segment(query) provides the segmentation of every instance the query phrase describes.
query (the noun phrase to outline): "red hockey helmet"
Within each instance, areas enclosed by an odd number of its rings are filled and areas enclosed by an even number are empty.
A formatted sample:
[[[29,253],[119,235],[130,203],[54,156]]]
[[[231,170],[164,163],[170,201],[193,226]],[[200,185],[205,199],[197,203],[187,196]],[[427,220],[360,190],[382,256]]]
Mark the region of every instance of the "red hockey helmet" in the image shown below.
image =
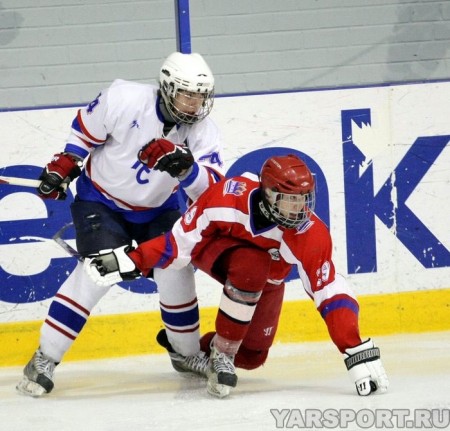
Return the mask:
[[[291,154],[284,156],[275,156],[270,158],[264,163],[260,173],[260,177],[262,192],[262,199],[260,207],[265,216],[276,223],[287,228],[294,228],[302,224],[308,220],[315,207],[315,183],[314,178],[311,172],[304,162],[297,156]]]

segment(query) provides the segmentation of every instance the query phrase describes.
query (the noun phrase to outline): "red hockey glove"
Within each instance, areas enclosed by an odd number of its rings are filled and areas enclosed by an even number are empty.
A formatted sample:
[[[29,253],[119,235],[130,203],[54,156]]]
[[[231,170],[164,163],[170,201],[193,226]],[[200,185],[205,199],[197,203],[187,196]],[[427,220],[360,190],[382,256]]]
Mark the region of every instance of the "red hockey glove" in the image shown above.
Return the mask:
[[[42,181],[38,188],[39,197],[46,199],[64,200],[67,196],[65,191],[69,183],[81,174],[81,159],[66,153],[60,153],[54,155],[53,159],[46,166],[43,170],[39,178]]]
[[[176,145],[165,139],[154,139],[147,144],[139,151],[138,156],[139,160],[150,168],[157,170],[168,172],[173,177],[178,177],[184,171],[190,168],[194,162],[194,157],[187,147]]]

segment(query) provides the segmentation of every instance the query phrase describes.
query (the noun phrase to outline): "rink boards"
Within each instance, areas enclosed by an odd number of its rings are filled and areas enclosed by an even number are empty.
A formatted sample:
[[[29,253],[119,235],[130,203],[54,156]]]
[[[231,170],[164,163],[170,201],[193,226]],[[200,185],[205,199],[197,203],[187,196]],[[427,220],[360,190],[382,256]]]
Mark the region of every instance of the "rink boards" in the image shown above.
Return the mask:
[[[446,290],[436,290],[367,296],[360,296],[360,326],[362,338],[402,333],[416,333],[448,330],[449,326],[450,288]],[[159,312],[153,311],[91,317],[83,331],[66,356],[65,360],[93,359],[163,352],[154,338],[162,326]],[[292,343],[325,340],[329,339],[324,322],[310,300],[285,301],[275,342]],[[2,345],[0,349],[2,365],[18,365],[26,363],[32,351],[39,341],[39,330],[42,322],[37,321],[2,324]],[[217,307],[202,307],[201,312],[201,333],[213,330]]]
[[[303,157],[316,175],[318,200],[317,213],[330,227],[334,243],[334,259],[338,271],[345,275],[360,301],[361,330],[363,336],[403,332],[450,330],[450,243],[448,190],[450,181],[449,118],[450,83],[438,83],[216,98],[213,115],[223,134],[226,171],[231,175],[247,170],[257,172],[262,162],[272,154],[294,152]],[[59,228],[70,221],[69,207],[73,194],[64,202],[43,202],[29,189],[0,184],[0,365],[22,364],[38,342],[39,328],[45,316],[52,296],[77,263],[50,239]],[[68,354],[67,359],[93,358],[158,351],[153,338],[161,325],[154,283],[148,281],[114,288],[98,305],[82,334]],[[0,113],[0,125],[3,132],[0,174],[36,178],[51,156],[61,150],[77,107]],[[282,342],[327,339],[325,325],[293,272],[287,289],[286,300],[277,339]],[[199,296],[202,315],[202,332],[212,328],[221,287],[198,273]],[[74,246],[74,234],[69,230],[64,239]]]

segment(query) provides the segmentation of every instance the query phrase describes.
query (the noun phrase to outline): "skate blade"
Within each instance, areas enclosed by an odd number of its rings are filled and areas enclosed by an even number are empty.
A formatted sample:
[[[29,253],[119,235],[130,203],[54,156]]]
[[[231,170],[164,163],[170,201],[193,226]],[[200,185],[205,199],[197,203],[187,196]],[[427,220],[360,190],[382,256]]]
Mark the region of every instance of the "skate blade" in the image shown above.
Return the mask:
[[[232,387],[228,386],[214,382],[208,381],[207,386],[207,390],[208,394],[221,399],[226,397],[230,394],[231,388]]]
[[[40,385],[30,380],[25,376],[24,376],[22,380],[17,384],[16,389],[20,394],[33,397],[40,397],[45,394],[46,394],[46,390]]]

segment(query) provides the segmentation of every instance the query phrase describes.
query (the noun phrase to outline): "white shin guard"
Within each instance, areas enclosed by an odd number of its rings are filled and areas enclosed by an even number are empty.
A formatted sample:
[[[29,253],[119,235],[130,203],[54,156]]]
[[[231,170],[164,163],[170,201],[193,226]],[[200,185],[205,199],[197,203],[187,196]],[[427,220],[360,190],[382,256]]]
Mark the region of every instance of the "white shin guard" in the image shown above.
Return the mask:
[[[158,287],[160,298],[161,315],[165,326],[168,339],[173,348],[176,352],[186,356],[194,355],[199,352],[200,348],[199,315],[195,286],[194,271],[191,264],[179,270],[154,268],[154,279]]]
[[[88,319],[89,314],[94,307],[109,290],[110,286],[104,287],[100,287],[95,284],[85,272],[81,263],[78,263],[74,270],[60,287],[54,298],[45,321],[41,328],[40,343],[41,349],[43,353],[55,360],[55,362],[60,362],[66,352],[77,338],[79,334],[75,328],[79,320]],[[60,308],[65,308],[70,311],[75,326],[71,328],[71,322],[65,319],[64,323],[58,320],[58,315],[54,315],[54,308],[56,305]]]

